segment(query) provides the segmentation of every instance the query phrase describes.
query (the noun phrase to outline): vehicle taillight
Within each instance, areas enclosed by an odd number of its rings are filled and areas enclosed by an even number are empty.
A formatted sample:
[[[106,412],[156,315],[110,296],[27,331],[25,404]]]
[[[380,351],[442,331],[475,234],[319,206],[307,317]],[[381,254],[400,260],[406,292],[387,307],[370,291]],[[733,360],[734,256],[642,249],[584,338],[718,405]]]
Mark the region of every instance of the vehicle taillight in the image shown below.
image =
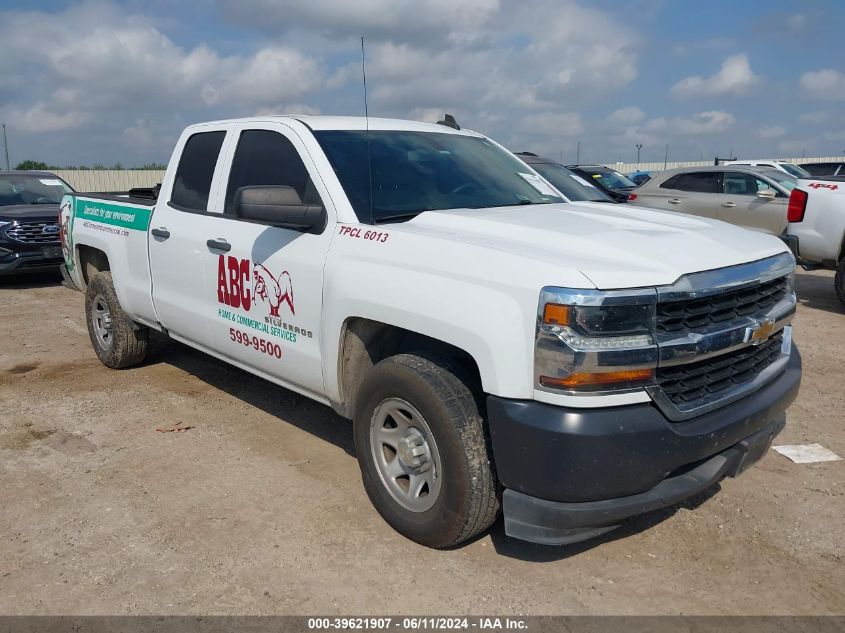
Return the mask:
[[[787,211],[787,218],[789,222],[797,223],[803,221],[808,197],[807,192],[794,187],[790,194]]]
[[[630,193],[628,196],[628,201],[633,201],[637,199],[638,195],[639,194],[634,193]]]

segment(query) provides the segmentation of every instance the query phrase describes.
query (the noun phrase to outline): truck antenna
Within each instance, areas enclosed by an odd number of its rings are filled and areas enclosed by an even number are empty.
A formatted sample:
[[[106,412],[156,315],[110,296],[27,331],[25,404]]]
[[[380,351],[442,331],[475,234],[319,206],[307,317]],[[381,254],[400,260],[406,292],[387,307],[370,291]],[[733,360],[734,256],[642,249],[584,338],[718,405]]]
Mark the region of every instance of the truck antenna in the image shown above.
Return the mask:
[[[362,75],[363,79],[363,93],[365,113],[365,123],[366,131],[367,151],[368,171],[369,189],[370,223],[374,223],[373,183],[372,182],[372,158],[370,140],[369,121],[368,112],[367,88],[365,62],[365,46],[364,37],[362,34],[361,40]]]

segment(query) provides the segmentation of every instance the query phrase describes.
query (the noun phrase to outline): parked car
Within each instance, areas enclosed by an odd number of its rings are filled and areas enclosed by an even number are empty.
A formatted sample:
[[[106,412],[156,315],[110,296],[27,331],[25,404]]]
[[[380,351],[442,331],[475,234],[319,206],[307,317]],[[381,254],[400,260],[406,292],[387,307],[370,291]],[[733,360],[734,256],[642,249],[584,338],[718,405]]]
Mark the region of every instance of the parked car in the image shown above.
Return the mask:
[[[799,166],[806,171],[812,176],[816,177],[825,176],[845,176],[845,162],[829,162],[827,163],[803,163]]]
[[[62,203],[66,267],[74,283],[85,292],[85,314],[93,350],[107,368],[129,367],[145,360],[150,330],[157,330],[215,357],[329,406],[351,422],[364,488],[380,515],[401,534],[429,547],[452,547],[489,528],[502,507],[507,535],[548,545],[576,542],[610,531],[627,517],[676,504],[757,462],[785,424],[785,410],[798,393],[802,362],[792,340],[794,257],[779,239],[701,218],[591,202],[568,203],[532,168],[481,134],[435,124],[372,118],[266,116],[192,125],[181,134],[156,199],[86,194],[66,195]]]
[[[51,270],[58,272],[62,261],[62,253],[58,220],[59,204],[63,195],[74,191],[69,185],[52,173],[37,171],[0,171],[0,275]]]
[[[606,166],[588,165],[568,165],[567,168],[587,180],[593,183],[617,202],[627,202],[628,194],[638,185],[620,173]]]
[[[774,169],[784,172],[796,178],[809,177],[811,174],[798,165],[781,160],[739,160],[735,161],[726,161],[723,165],[737,165],[763,167]]]
[[[835,289],[839,300],[845,303],[845,176],[831,176],[833,177],[801,180],[791,193],[788,208],[788,221],[787,240],[801,265],[809,269],[823,268],[836,271],[834,279]]]
[[[640,206],[665,209],[720,220],[755,230],[779,236],[784,233],[787,223],[787,205],[789,194],[796,184],[796,179],[785,172],[769,168],[738,165],[723,165],[716,167],[692,167],[669,170],[657,174],[629,195],[629,203]]]
[[[628,178],[638,186],[642,184],[651,178],[652,172],[643,170],[639,170],[628,174]]]
[[[529,152],[519,152],[515,154],[524,162],[529,165],[549,182],[571,202],[587,201],[592,202],[615,202],[612,198],[587,180],[551,159],[545,158]]]

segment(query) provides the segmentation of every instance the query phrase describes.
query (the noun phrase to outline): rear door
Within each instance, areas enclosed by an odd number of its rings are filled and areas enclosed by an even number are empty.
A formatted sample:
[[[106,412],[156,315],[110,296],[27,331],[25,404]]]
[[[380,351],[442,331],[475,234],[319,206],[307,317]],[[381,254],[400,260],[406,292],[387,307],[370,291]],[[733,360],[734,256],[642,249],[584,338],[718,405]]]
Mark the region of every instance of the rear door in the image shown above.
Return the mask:
[[[294,130],[280,122],[241,124],[235,128],[226,161],[228,178],[221,185],[215,204],[219,212],[201,237],[215,238],[221,248],[204,252],[208,309],[213,347],[216,352],[312,393],[324,393],[320,349],[323,278],[324,266],[332,236],[335,215],[326,190],[303,142]],[[304,203],[324,204],[328,213],[328,226],[318,235],[237,218],[234,199],[238,188],[252,185],[283,185],[292,187]]]
[[[722,178],[723,189],[721,193],[716,195],[718,203],[718,218],[729,223],[758,231],[779,235],[786,229],[787,197],[773,185],[761,177],[746,172],[725,171]],[[758,197],[758,192],[764,190],[771,190],[777,196],[773,199]]]
[[[208,320],[208,292],[204,283],[208,254],[207,237],[213,233],[212,220],[207,216],[215,188],[221,179],[222,153],[227,133],[226,125],[195,128],[182,137],[174,155],[180,157],[175,175],[167,174],[150,226],[149,251],[153,300],[158,320],[175,338],[208,348],[211,342]]]
[[[713,196],[721,190],[720,174],[716,172],[705,171],[681,172],[670,178],[658,186],[646,183],[644,187],[648,189],[648,195],[639,197],[638,203],[659,208],[711,218],[717,218],[717,207]]]

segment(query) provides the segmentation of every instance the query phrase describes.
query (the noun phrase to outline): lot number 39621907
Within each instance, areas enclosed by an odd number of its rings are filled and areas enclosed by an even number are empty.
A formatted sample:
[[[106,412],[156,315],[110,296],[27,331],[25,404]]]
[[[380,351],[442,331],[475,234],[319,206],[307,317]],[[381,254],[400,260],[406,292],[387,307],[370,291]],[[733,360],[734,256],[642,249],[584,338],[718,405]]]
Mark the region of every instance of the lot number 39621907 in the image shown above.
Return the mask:
[[[282,358],[282,348],[277,344],[270,342],[258,337],[250,335],[230,327],[229,332],[231,340],[247,347],[251,347],[260,352],[278,358]]]

